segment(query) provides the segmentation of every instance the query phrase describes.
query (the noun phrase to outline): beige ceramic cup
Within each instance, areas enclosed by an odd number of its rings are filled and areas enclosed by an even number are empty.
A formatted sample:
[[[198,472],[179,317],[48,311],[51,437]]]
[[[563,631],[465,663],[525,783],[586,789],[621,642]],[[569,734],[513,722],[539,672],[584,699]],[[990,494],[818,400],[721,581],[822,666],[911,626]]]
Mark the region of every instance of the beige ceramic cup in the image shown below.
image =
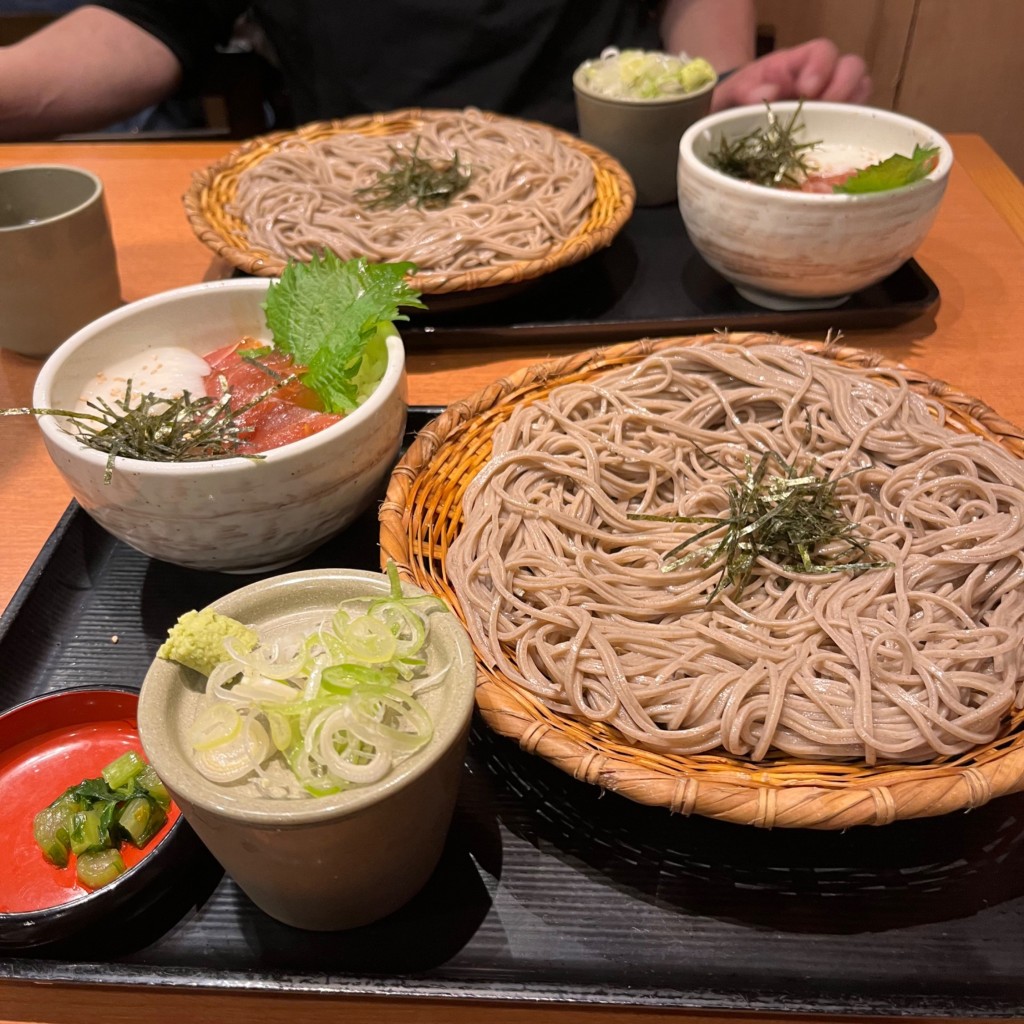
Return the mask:
[[[676,172],[679,142],[686,128],[709,113],[715,80],[688,94],[666,99],[612,99],[593,92],[584,82],[581,68],[576,71],[573,80],[580,137],[615,157],[625,168],[635,182],[638,206],[657,206],[675,202],[677,197]]]
[[[36,165],[0,170],[0,310],[0,347],[31,357],[45,357],[82,326],[119,305],[121,301],[116,259],[100,178],[80,168],[55,165]]]
[[[352,928],[375,921],[404,905],[423,887],[440,859],[456,801],[474,701],[476,662],[468,634],[453,612],[433,614],[425,656],[430,674],[432,664],[449,664],[444,683],[420,695],[434,727],[428,744],[397,764],[383,780],[325,797],[277,800],[249,793],[244,786],[215,784],[205,779],[192,764],[188,730],[203,700],[205,680],[189,670],[157,658],[142,683],[138,713],[140,738],[146,754],[192,828],[243,891],[263,912],[293,927],[322,931]],[[388,594],[389,583],[385,575],[352,569],[321,569],[280,575],[248,585],[216,601],[210,608],[254,626],[270,638],[283,628],[314,627],[346,598]],[[421,596],[424,591],[405,583],[405,596]]]

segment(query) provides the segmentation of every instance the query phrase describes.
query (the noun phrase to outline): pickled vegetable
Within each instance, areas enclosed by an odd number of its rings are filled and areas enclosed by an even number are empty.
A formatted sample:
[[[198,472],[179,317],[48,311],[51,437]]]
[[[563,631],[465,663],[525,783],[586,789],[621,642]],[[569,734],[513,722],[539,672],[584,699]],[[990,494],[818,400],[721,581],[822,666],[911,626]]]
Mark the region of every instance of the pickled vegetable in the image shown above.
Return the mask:
[[[165,811],[170,805],[171,797],[166,787],[155,771],[150,765],[146,765],[137,777],[137,784],[143,788]]]
[[[118,849],[124,840],[142,849],[160,830],[167,820],[170,795],[157,774],[136,751],[128,751],[103,768],[100,777],[87,779],[68,789],[33,817],[34,838],[44,857],[58,868],[66,867],[72,854],[77,858],[76,871],[79,882],[90,888],[97,888],[114,880],[127,869]]]
[[[113,881],[125,872],[126,867],[119,851],[113,848],[85,852],[77,858],[76,871],[79,882],[92,889],[99,888]]]
[[[136,751],[128,751],[103,768],[101,776],[111,789],[120,789],[129,784],[134,777],[138,775],[146,764]]]
[[[47,860],[61,868],[67,866],[70,850],[70,838],[64,809],[55,803],[37,813],[34,818],[33,825],[34,838]]]
[[[73,815],[70,837],[71,851],[77,856],[87,851],[102,848],[109,846],[109,831],[101,827],[101,814],[95,810],[76,811]]]
[[[141,849],[157,833],[166,820],[166,813],[157,803],[147,796],[139,796],[128,801],[118,818],[118,823],[120,827],[134,845]]]

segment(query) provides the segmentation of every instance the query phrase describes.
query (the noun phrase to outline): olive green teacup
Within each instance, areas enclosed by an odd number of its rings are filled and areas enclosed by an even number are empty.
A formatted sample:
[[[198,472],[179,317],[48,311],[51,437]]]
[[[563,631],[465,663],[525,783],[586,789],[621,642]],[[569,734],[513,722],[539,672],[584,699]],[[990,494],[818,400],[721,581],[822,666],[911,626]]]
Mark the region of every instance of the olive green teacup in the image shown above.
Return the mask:
[[[84,169],[57,165],[35,165],[0,170],[0,308],[3,312],[0,346],[26,356],[42,357],[51,353],[78,329],[121,304],[116,258],[100,179]]]
[[[676,174],[679,141],[686,128],[710,112],[714,80],[694,92],[656,99],[624,99],[602,96],[587,86],[580,68],[573,77],[580,137],[616,158],[632,177],[636,187],[638,206],[656,206],[676,202]]]

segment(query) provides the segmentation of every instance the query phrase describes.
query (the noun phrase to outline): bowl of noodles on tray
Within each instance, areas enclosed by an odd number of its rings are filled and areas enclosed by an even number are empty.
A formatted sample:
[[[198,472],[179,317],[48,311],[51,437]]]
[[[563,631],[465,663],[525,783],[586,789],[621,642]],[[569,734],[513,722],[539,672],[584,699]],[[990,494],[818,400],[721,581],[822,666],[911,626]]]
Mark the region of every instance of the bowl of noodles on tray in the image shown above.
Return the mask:
[[[276,276],[290,260],[306,260],[326,247],[345,259],[363,255],[376,262],[412,261],[417,267],[409,282],[426,296],[446,296],[451,304],[468,293],[493,298],[536,278],[579,261],[610,244],[633,212],[636,189],[622,165],[601,150],[546,125],[467,108],[463,110],[410,109],[311,124],[251,139],[214,166],[196,173],[184,200],[187,216],[198,238],[235,269],[253,275]]]
[[[758,826],[836,829],[967,809],[1024,788],[1024,560],[1024,434],[980,402],[918,372],[835,342],[799,342],[772,335],[729,334],[635,342],[578,354],[527,369],[449,408],[422,432],[395,470],[380,514],[382,558],[392,557],[415,583],[448,599],[471,631],[478,658],[477,703],[488,725],[573,775],[646,804]]]

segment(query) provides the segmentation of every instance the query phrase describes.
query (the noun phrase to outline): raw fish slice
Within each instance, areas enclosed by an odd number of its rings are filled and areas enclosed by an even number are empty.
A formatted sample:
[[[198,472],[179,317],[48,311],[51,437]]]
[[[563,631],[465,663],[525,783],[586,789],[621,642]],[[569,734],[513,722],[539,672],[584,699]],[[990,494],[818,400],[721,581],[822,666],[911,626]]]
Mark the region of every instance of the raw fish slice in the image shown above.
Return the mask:
[[[246,453],[262,452],[311,435],[339,421],[341,416],[322,412],[317,394],[296,380],[263,398],[251,408],[239,414],[236,419],[246,430],[239,451]],[[277,381],[296,372],[296,367],[289,355],[272,351],[259,355],[259,364],[241,357],[240,352],[261,344],[251,339],[245,339],[212,353],[206,357],[212,371],[206,379],[206,393],[213,397],[220,397],[226,389],[230,394],[232,408],[238,409],[255,400]]]

